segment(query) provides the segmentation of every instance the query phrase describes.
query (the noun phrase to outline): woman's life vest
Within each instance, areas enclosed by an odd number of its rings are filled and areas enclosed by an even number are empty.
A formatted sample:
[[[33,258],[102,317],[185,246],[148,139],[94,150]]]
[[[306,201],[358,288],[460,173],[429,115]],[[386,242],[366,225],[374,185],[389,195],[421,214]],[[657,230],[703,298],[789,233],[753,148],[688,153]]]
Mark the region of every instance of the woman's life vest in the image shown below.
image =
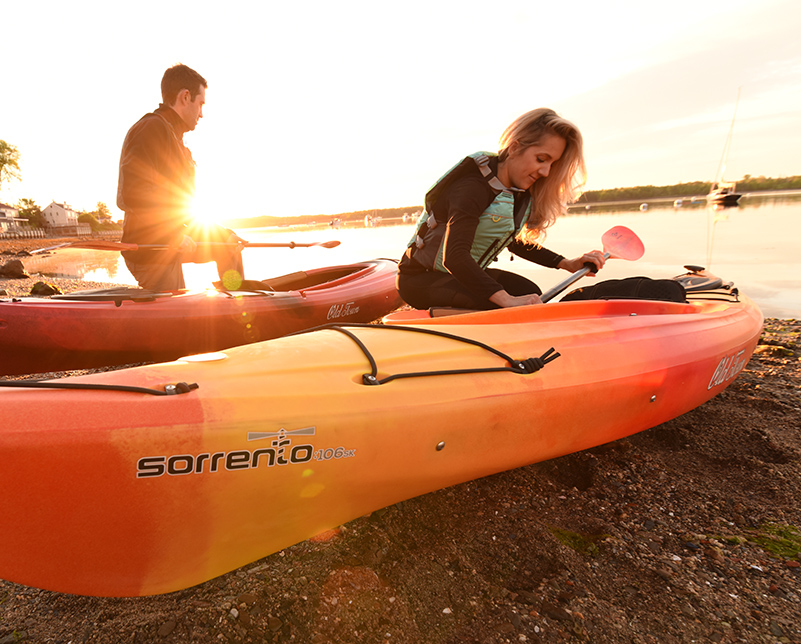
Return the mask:
[[[487,152],[477,152],[466,157],[439,179],[426,194],[424,211],[419,220],[415,233],[407,246],[415,260],[426,268],[449,273],[443,262],[443,239],[446,228],[446,221],[437,220],[433,213],[434,206],[440,196],[452,186],[455,181],[474,172],[476,166],[496,196],[481,215],[470,252],[471,256],[482,269],[486,268],[515,237],[526,224],[530,215],[530,198],[525,201],[515,214],[514,193],[504,186],[490,167],[490,158],[498,155]]]

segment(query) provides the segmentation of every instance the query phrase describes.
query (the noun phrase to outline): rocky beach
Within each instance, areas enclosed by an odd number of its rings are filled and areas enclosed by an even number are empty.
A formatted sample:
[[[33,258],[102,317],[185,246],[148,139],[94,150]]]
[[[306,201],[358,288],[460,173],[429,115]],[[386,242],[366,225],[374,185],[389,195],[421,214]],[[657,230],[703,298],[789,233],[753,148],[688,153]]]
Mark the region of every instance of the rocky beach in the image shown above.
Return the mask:
[[[141,598],[96,598],[67,595],[0,581],[0,644],[19,642],[53,643],[252,642],[438,644],[529,642],[668,643],[703,642],[801,643],[801,320],[768,319],[758,349],[729,389],[695,410],[629,438],[564,457],[465,483],[385,508],[200,585],[171,594]],[[25,250],[58,244],[58,240],[0,241],[0,265]],[[40,276],[0,280],[7,296],[24,297]],[[46,280],[63,292],[106,286],[71,280]],[[25,516],[4,516],[6,531],[27,520]]]

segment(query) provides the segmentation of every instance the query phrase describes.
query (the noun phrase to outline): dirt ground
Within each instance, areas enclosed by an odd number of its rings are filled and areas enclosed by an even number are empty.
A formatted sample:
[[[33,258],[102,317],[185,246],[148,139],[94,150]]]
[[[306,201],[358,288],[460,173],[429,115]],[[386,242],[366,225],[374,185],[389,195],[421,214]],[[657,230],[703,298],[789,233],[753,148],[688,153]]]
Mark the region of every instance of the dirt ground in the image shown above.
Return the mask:
[[[726,392],[689,413],[630,438],[562,458],[510,471],[411,499],[346,524],[317,539],[303,542],[198,586],[165,596],[115,599],[64,595],[0,581],[0,644],[21,641],[43,643],[256,642],[434,644],[525,642],[675,643],[694,642],[801,642],[801,321],[769,319],[755,356]],[[5,531],[26,518],[4,516]]]

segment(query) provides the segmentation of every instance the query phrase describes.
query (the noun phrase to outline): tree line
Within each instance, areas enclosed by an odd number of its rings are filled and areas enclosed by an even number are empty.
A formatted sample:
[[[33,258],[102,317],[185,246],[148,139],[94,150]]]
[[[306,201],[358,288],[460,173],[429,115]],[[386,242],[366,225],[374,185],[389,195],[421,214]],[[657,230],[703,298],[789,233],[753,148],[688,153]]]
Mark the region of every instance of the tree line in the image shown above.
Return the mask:
[[[412,206],[401,208],[390,208],[355,211],[329,215],[324,214],[292,216],[272,216],[246,217],[225,220],[225,224],[233,228],[245,228],[270,227],[293,224],[300,225],[327,224],[332,223],[336,220],[343,222],[348,221],[362,221],[367,217],[387,219],[398,219],[404,216],[413,214],[422,210],[422,206]]]
[[[661,186],[639,186],[588,191],[583,194],[577,203],[598,203],[611,201],[642,200],[661,198],[681,198],[708,194],[711,189],[711,182],[692,182]],[[736,183],[739,192],[751,192],[801,189],[801,176],[795,176],[780,178],[754,177],[746,175]]]

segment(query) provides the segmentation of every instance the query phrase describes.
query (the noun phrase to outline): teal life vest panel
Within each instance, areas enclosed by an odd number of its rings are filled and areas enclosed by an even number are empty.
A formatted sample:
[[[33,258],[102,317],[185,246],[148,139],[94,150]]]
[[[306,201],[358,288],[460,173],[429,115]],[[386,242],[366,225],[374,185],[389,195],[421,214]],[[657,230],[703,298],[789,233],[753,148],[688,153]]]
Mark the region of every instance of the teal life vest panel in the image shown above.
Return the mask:
[[[415,233],[407,246],[416,261],[427,268],[449,273],[443,262],[444,249],[443,242],[447,222],[437,220],[433,213],[434,205],[442,194],[452,186],[454,182],[474,172],[476,166],[496,196],[479,217],[479,222],[470,252],[471,256],[482,269],[486,268],[512,241],[525,225],[530,215],[530,200],[515,218],[514,193],[500,182],[490,166],[490,158],[498,155],[488,152],[477,152],[466,157],[448,171],[430,188],[426,195],[424,211],[419,220]]]

